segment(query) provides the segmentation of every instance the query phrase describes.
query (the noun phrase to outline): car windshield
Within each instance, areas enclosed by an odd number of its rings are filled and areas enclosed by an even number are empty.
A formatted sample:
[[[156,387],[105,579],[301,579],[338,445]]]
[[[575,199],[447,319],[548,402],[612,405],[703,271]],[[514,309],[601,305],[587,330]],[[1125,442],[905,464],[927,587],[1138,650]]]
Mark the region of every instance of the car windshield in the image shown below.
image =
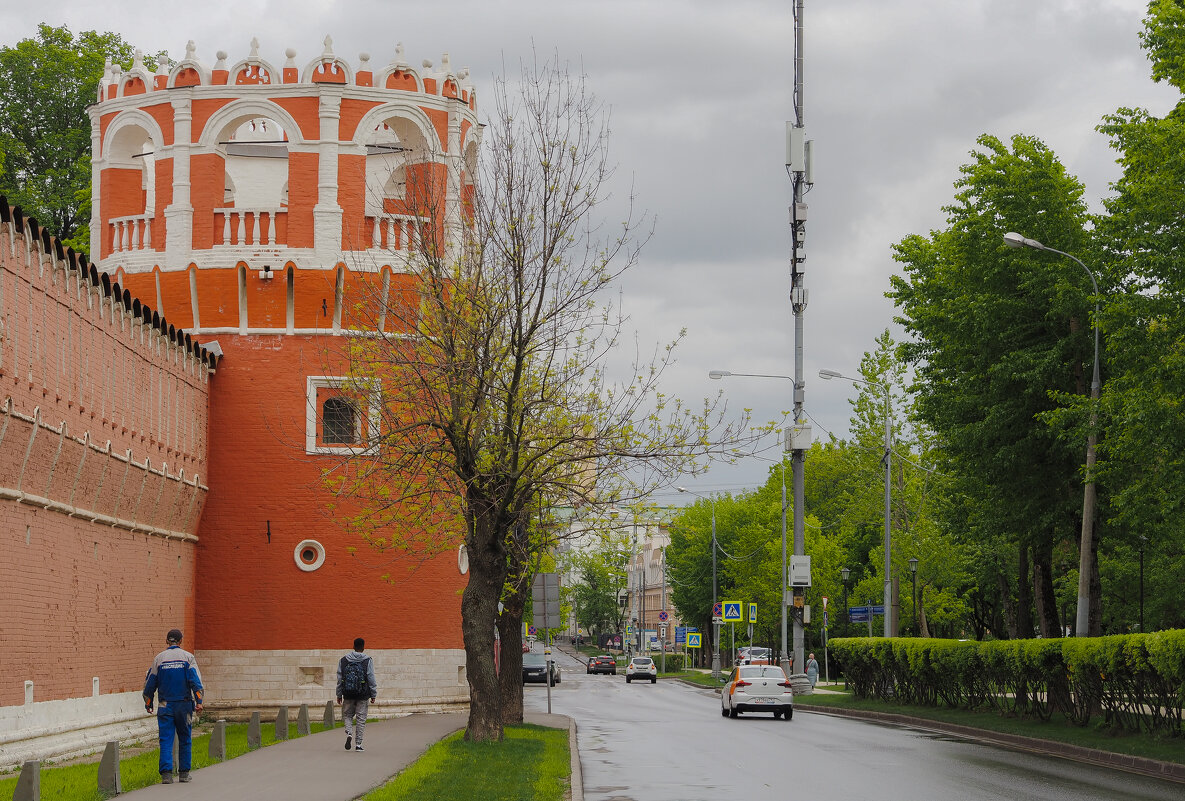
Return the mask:
[[[739,669],[739,678],[776,678],[785,680],[785,675],[780,667],[774,666],[744,666]]]
[[[635,658],[633,661],[635,665],[642,666],[649,666],[653,661],[649,658]]]
[[[545,666],[546,662],[545,655],[537,653],[532,652],[523,654],[523,666],[540,667]]]

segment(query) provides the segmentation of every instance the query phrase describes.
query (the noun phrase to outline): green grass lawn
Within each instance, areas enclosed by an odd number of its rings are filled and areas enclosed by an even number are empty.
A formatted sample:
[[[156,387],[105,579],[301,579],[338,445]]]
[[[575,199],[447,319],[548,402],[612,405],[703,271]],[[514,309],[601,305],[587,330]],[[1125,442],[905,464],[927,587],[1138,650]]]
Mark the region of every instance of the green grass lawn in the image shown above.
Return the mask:
[[[1036,738],[1117,753],[1185,764],[1185,738],[1160,738],[1147,735],[1117,734],[1095,723],[1084,727],[1071,725],[1055,715],[1049,722],[1001,715],[995,711],[979,711],[885,703],[873,700],[857,699],[849,693],[817,694],[796,696],[795,703],[801,707],[824,706],[897,714],[1002,733]],[[842,684],[833,689],[842,690]]]
[[[41,769],[41,797],[47,801],[101,801],[106,797],[97,789],[98,768],[102,753],[93,754],[93,760],[80,764],[55,766],[50,762],[43,762]],[[159,752],[155,747],[133,756],[124,756],[121,752],[120,765],[121,785],[124,793],[157,783],[161,780],[158,772]],[[227,759],[247,753],[247,723],[233,723],[226,726]],[[217,762],[208,756],[209,732],[199,735],[195,732],[192,749],[192,770],[197,770]],[[19,775],[19,771],[0,781],[0,801],[12,801]],[[276,743],[274,723],[264,723],[261,727],[261,740],[264,747]],[[289,724],[289,738],[298,737],[295,722]],[[325,729],[323,723],[311,723],[311,731],[315,733]],[[133,750],[135,744],[130,744],[127,750]]]
[[[457,732],[434,745],[420,758],[388,783],[363,797],[363,801],[424,801],[469,801],[480,798],[484,801],[561,801],[571,781],[568,730],[526,725],[505,727],[503,743],[472,743],[462,740],[463,732]]]

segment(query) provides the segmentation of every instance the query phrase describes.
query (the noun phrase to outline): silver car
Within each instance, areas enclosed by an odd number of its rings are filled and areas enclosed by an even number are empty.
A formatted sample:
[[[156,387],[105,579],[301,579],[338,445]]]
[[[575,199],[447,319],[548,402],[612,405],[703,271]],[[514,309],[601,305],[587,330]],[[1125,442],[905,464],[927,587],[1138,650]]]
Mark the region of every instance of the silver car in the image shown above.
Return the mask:
[[[791,719],[793,712],[793,694],[791,685],[781,667],[774,665],[742,665],[734,667],[721,691],[722,716],[736,718],[740,712],[772,712],[775,718]]]
[[[647,657],[633,657],[626,667],[625,671],[625,675],[627,683],[632,682],[633,679],[649,680],[652,684],[657,682],[657,669],[652,658]]]

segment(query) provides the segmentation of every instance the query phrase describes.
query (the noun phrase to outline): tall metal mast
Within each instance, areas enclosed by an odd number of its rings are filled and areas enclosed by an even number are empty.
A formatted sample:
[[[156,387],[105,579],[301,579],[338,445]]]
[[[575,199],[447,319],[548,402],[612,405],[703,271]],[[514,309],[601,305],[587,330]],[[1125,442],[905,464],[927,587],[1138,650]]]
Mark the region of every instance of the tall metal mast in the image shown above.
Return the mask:
[[[788,433],[786,447],[792,454],[793,516],[793,556],[804,556],[804,467],[805,451],[811,445],[811,430],[806,423],[803,407],[805,384],[803,374],[803,319],[808,297],[804,279],[806,204],[803,200],[806,188],[810,185],[809,143],[805,140],[803,100],[803,0],[795,0],[794,77],[794,121],[787,124],[787,143],[786,166],[793,186],[793,203],[790,209],[792,239],[790,268],[791,278],[790,297],[794,321],[794,368],[793,426]],[[804,587],[794,586],[793,591],[793,664],[796,672],[802,672],[805,666],[804,653],[803,608]],[[788,584],[788,577],[784,575],[782,580]]]

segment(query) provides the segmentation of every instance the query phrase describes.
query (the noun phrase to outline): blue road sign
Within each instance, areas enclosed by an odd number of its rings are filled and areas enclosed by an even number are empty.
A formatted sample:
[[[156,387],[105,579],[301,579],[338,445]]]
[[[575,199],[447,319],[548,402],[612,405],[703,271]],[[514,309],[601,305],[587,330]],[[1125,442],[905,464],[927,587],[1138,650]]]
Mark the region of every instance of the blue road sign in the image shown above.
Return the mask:
[[[723,609],[723,618],[724,622],[742,622],[743,618],[742,611],[742,604],[738,602],[724,602]]]

